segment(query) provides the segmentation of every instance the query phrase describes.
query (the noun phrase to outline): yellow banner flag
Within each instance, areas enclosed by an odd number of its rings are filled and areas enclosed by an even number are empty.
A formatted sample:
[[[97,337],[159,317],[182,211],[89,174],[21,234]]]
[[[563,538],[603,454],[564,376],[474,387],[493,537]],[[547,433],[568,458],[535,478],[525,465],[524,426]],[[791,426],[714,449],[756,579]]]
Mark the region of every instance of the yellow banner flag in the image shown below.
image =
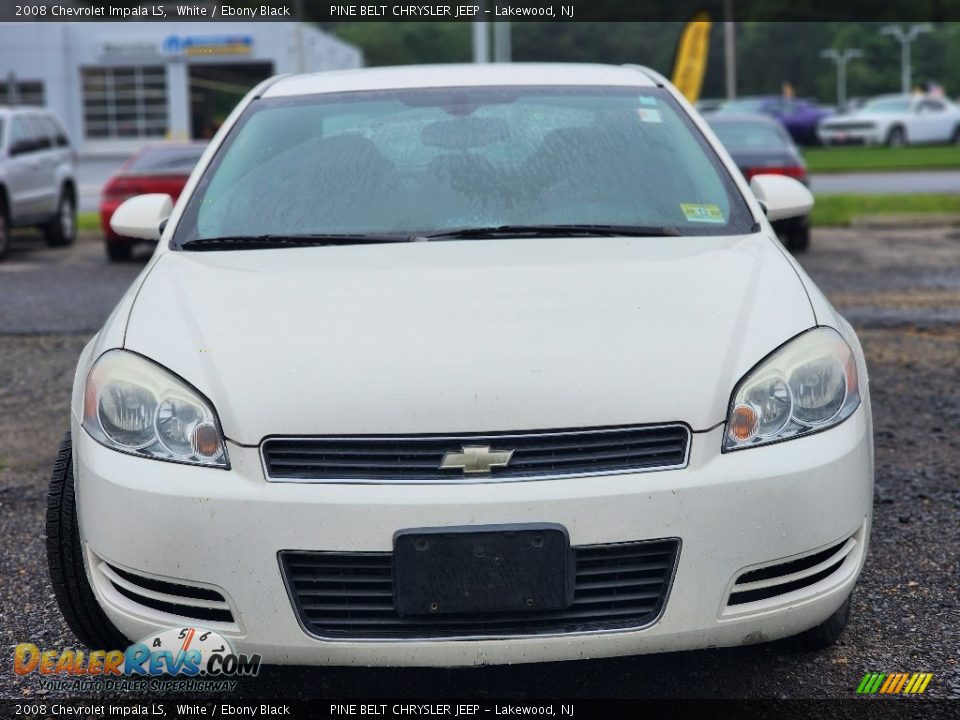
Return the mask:
[[[699,98],[706,69],[709,50],[709,40],[712,23],[708,12],[700,11],[693,15],[683,28],[677,48],[672,79],[673,83],[689,102],[695,103]]]

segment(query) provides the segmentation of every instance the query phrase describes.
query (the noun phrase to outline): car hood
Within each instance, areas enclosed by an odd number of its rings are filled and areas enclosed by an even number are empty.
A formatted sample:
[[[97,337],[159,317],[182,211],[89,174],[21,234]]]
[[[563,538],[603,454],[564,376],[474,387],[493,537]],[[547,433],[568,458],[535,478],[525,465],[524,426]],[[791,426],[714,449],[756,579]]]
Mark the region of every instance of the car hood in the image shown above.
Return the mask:
[[[681,421],[700,431],[723,421],[733,384],[758,361],[782,343],[815,324],[811,305],[795,271],[774,242],[760,234],[733,238],[633,238],[464,241],[240,251],[163,253],[144,282],[129,317],[125,346],[164,365],[200,389],[215,405],[227,438],[242,444],[256,444],[269,435],[416,433],[552,429]]]

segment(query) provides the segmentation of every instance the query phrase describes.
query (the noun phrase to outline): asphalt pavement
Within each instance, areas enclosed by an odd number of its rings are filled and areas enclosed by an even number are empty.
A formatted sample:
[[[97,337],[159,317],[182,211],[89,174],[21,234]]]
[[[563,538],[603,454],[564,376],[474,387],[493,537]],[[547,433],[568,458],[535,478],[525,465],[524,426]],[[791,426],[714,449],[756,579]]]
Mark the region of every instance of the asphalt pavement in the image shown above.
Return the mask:
[[[810,185],[814,193],[828,194],[849,193],[876,194],[919,194],[931,193],[960,194],[960,171],[954,170],[930,171],[811,174]]]
[[[873,532],[868,559],[854,594],[851,623],[838,645],[821,653],[798,653],[783,643],[629,658],[472,669],[380,669],[265,667],[258,678],[241,682],[234,697],[471,697],[480,699],[565,697],[854,698],[857,685],[866,672],[931,672],[935,676],[923,698],[890,698],[911,703],[943,697],[960,698],[960,435],[960,329],[955,319],[960,310],[960,233],[955,229],[895,230],[817,230],[802,264],[856,327],[867,354],[876,433],[876,484]],[[15,676],[10,655],[15,643],[32,642],[49,649],[76,644],[55,606],[47,575],[44,542],[45,492],[57,445],[68,424],[69,392],[78,353],[143,265],[139,262],[109,265],[99,243],[88,241],[66,250],[48,250],[37,238],[16,238],[9,260],[0,264],[0,546],[0,697],[50,699],[56,693],[41,691],[36,676]]]

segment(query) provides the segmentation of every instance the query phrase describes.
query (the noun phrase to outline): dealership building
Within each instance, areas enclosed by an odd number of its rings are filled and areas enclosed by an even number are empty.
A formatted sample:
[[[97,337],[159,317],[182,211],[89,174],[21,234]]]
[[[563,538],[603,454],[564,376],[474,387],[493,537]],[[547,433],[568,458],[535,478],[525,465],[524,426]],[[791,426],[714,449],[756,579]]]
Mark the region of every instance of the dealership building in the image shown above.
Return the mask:
[[[96,22],[48,23],[0,23],[0,104],[46,105],[61,118],[82,155],[123,155],[145,143],[165,139],[183,140],[209,138],[233,107],[254,84],[274,74],[333,70],[360,67],[364,60],[359,49],[307,24],[288,22],[239,23],[228,22],[178,23]]]

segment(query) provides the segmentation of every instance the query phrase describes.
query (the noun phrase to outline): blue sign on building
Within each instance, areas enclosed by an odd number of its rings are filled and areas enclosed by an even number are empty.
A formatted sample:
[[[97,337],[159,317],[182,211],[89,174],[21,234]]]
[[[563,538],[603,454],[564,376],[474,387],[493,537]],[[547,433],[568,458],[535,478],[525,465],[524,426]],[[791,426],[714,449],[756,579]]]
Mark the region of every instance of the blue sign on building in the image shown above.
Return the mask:
[[[223,35],[186,36],[170,35],[165,38],[162,45],[163,52],[168,54],[193,56],[251,54],[253,47],[253,39],[252,35],[237,34]]]

